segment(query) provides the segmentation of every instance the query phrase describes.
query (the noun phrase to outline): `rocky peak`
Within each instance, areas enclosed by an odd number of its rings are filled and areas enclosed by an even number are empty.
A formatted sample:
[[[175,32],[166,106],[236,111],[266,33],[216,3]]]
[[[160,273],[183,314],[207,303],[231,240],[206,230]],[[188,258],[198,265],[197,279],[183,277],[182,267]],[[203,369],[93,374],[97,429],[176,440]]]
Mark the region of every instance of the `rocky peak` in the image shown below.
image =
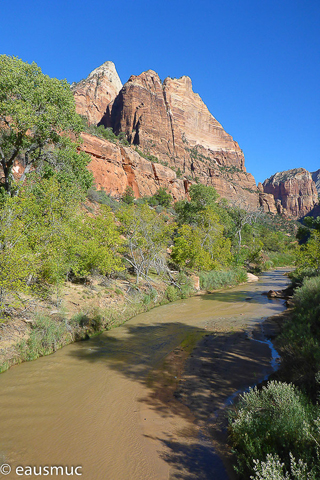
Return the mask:
[[[264,192],[273,195],[276,203],[278,212],[297,218],[300,218],[308,214],[318,202],[318,196],[315,184],[310,173],[302,167],[281,172],[278,172],[263,182],[263,186]]]
[[[235,201],[240,198],[245,199],[248,205],[255,209],[258,205],[258,192],[253,176],[246,172],[243,153],[239,146],[209,111],[199,95],[193,91],[191,78],[184,76],[178,79],[168,77],[162,83],[157,73],[151,69],[137,75],[132,75],[119,92],[101,106],[103,99],[100,80],[98,85],[96,79],[100,76],[93,71],[85,82],[86,89],[82,88],[77,92],[76,101],[79,105],[79,97],[83,103],[81,107],[90,118],[90,122],[112,128],[115,134],[124,132],[130,144],[143,153],[144,157],[152,160],[153,164],[169,167],[184,182],[198,182],[208,185],[213,185],[221,196]],[[101,101],[96,109],[97,98]]]
[[[87,78],[71,85],[74,94],[76,106],[76,112],[88,118],[88,124],[98,124],[105,113],[110,102],[111,102],[115,99],[122,87],[122,84],[113,62],[108,61],[91,72]]]
[[[92,71],[88,76],[86,80],[87,81],[91,80],[90,79],[98,77],[101,81],[102,77],[105,77],[111,83],[113,83],[115,87],[118,92],[120,91],[122,87],[122,83],[120,79],[116,70],[115,64],[111,61],[107,61]]]

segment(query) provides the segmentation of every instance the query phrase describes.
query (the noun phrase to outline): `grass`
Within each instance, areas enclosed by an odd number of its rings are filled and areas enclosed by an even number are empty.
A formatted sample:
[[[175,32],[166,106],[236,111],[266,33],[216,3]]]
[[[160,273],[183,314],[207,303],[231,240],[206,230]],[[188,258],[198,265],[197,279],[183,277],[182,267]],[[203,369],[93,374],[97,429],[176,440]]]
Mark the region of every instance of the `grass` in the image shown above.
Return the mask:
[[[295,260],[296,256],[295,252],[268,252],[269,262],[269,267],[270,269],[274,268],[279,267],[293,266],[295,264]]]
[[[247,281],[247,274],[245,270],[241,267],[237,267],[232,269],[217,271],[219,270],[213,270],[210,272],[204,272],[200,274],[200,286],[202,290],[208,290],[206,291],[216,290],[222,288],[226,286],[232,286]]]

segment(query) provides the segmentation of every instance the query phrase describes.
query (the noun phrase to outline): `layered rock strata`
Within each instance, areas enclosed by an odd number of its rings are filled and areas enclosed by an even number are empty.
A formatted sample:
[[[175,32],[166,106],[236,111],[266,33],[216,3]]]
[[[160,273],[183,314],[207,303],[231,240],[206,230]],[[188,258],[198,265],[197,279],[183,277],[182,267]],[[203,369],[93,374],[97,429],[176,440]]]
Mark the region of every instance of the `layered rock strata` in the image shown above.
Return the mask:
[[[136,197],[154,194],[161,187],[167,188],[175,201],[187,197],[189,188],[194,181],[185,177],[179,177],[176,172],[168,166],[145,159],[132,148],[110,142],[87,133],[83,133],[81,149],[90,155],[92,160],[88,167],[93,173],[97,187],[116,197],[120,197],[128,186],[132,187]],[[233,200],[235,204],[240,198],[244,206],[256,205],[258,195],[249,192],[239,183],[243,181],[243,176],[251,175],[243,173],[239,180],[238,173],[233,173],[220,171],[212,171],[212,182],[221,196]],[[248,196],[251,201],[250,194],[253,200],[249,205]]]
[[[104,114],[97,123],[112,128],[116,134],[124,132],[130,144],[144,156],[152,160],[153,169],[169,167],[171,174],[175,173],[179,184],[198,182],[215,187],[220,195],[235,202],[240,199],[242,204],[246,204],[248,208],[257,208],[259,204],[259,194],[253,176],[246,172],[243,153],[239,146],[211,114],[197,93],[193,93],[191,79],[185,76],[178,79],[168,78],[162,83],[156,72],[149,70],[137,76],[131,76],[127,83],[123,86],[116,97],[108,103]],[[109,182],[105,173],[104,188],[108,189]],[[98,168],[97,161],[93,160],[96,167],[92,168],[95,172]],[[145,186],[139,188],[140,194],[145,190]],[[185,194],[182,190],[177,197]]]
[[[265,194],[272,194],[275,200],[278,213],[290,216],[296,218],[300,218],[308,214],[318,202],[318,195],[315,183],[312,179],[311,173],[302,168],[299,168],[277,173],[263,182],[263,189]]]
[[[161,187],[166,187],[176,201],[185,197],[188,190],[189,183],[185,180],[177,178],[176,173],[170,168],[160,164],[156,164],[142,157],[135,151],[131,147],[127,147],[101,139],[83,132],[82,136],[83,142],[80,149],[87,153],[91,156],[92,160],[88,167],[93,173],[96,185],[98,189],[103,189],[109,194],[115,197],[121,197],[127,186],[131,186],[136,197],[153,195]]]
[[[76,108],[77,113],[88,118],[88,124],[98,124],[105,113],[108,105],[115,99],[122,87],[122,84],[113,62],[107,61],[101,66],[92,71],[86,79],[77,83],[73,83],[71,87],[75,98]]]

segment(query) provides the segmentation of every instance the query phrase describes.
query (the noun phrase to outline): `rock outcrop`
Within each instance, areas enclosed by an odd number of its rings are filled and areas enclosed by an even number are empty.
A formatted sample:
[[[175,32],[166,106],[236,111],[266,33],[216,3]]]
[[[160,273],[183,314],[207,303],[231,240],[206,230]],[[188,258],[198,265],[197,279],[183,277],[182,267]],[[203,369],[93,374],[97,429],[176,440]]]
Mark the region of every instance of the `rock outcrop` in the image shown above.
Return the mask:
[[[169,167],[154,163],[142,157],[135,151],[131,147],[127,147],[107,141],[86,133],[82,133],[82,139],[81,150],[89,154],[92,158],[89,168],[94,174],[95,182],[98,189],[103,189],[109,194],[117,198],[121,197],[127,186],[132,187],[136,197],[153,195],[161,187],[165,187],[171,194],[174,200],[185,198],[188,188],[189,183],[185,180],[177,178],[176,173]]]
[[[168,78],[162,83],[156,72],[149,70],[137,76],[131,76],[115,98],[108,103],[104,114],[97,123],[113,129],[114,133],[124,132],[131,145],[153,160],[153,169],[158,170],[166,166],[181,179],[180,184],[196,182],[214,186],[221,196],[237,202],[240,198],[242,205],[254,209],[259,206],[259,194],[253,176],[246,172],[243,153],[239,146],[211,114],[197,93],[193,93],[191,79],[185,76],[178,79]],[[106,175],[104,188],[109,189]],[[82,84],[82,91],[90,92]],[[79,93],[75,98],[78,103]],[[186,193],[181,191],[178,196]]]
[[[115,66],[113,62],[107,61],[101,66],[92,71],[86,79],[74,84],[71,86],[75,99],[77,113],[88,118],[88,124],[98,124],[105,113],[108,105],[115,99],[122,87],[121,81],[117,73]]]
[[[278,213],[276,205],[274,196],[272,194],[264,193],[264,188],[260,181],[258,184],[259,198],[259,202],[261,209],[262,207],[263,212],[268,213],[276,214]]]
[[[312,178],[315,183],[318,194],[319,196],[320,194],[320,169],[319,169],[316,171],[311,173]]]
[[[318,202],[318,195],[315,184],[310,173],[306,170],[302,168],[299,168],[277,173],[268,179],[264,181],[263,186],[264,194],[271,194],[273,195],[278,213],[290,216],[296,218],[300,218],[308,214]]]

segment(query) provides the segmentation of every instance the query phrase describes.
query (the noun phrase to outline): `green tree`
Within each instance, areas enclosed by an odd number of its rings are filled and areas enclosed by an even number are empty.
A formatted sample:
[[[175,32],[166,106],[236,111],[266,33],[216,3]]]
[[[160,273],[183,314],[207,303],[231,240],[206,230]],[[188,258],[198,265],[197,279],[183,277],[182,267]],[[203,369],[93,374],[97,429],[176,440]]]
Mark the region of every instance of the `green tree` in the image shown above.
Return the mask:
[[[178,218],[180,224],[192,224],[196,223],[201,222],[201,218],[202,214],[207,207],[213,207],[217,208],[217,201],[219,196],[215,189],[211,186],[207,186],[200,184],[195,184],[190,187],[189,196],[190,194],[190,201],[183,200],[175,203],[175,208]]]
[[[159,275],[162,272],[167,272],[166,257],[166,250],[174,229],[174,225],[168,223],[163,215],[158,214],[146,204],[141,204],[136,206],[130,205],[123,207],[117,212],[117,216],[121,223],[121,230],[126,239],[125,258],[128,263],[135,269],[137,285],[141,276],[147,278],[151,268],[155,270]]]
[[[312,230],[311,235],[309,239],[306,244],[302,245],[299,249],[297,253],[297,262],[298,270],[304,269],[309,267],[311,269],[316,273],[319,274],[320,270],[320,231],[316,230]]]
[[[81,130],[81,121],[75,110],[75,105],[73,96],[67,81],[55,79],[43,74],[41,70],[35,63],[29,64],[16,57],[0,55],[0,157],[5,179],[5,189],[10,195],[11,191],[11,178],[14,162],[18,159],[23,161],[25,169],[23,178],[27,175],[33,165],[52,157],[52,147],[64,144],[64,138],[69,131],[79,134]]]
[[[174,246],[172,250],[172,259],[181,267],[195,268],[207,270],[215,269],[229,264],[231,260],[231,252],[230,250],[231,244],[230,240],[225,238],[223,234],[223,227],[220,223],[218,214],[209,206],[202,213],[201,220],[201,224],[195,226],[183,225],[178,229],[178,236],[176,237]]]
[[[127,186],[122,196],[122,201],[125,203],[129,205],[131,205],[134,203],[135,195],[134,197],[134,192],[131,186]]]
[[[120,249],[125,240],[121,237],[110,208],[104,205],[101,205],[99,214],[94,217],[85,216],[78,225],[79,229],[78,233],[78,239],[73,246],[73,272],[77,275],[86,276],[98,271],[103,275],[109,275],[124,269],[122,260],[119,254]]]
[[[172,197],[166,190],[166,189],[161,187],[158,190],[152,197],[150,197],[148,201],[149,205],[160,205],[166,208],[170,207],[170,206],[172,202]]]

